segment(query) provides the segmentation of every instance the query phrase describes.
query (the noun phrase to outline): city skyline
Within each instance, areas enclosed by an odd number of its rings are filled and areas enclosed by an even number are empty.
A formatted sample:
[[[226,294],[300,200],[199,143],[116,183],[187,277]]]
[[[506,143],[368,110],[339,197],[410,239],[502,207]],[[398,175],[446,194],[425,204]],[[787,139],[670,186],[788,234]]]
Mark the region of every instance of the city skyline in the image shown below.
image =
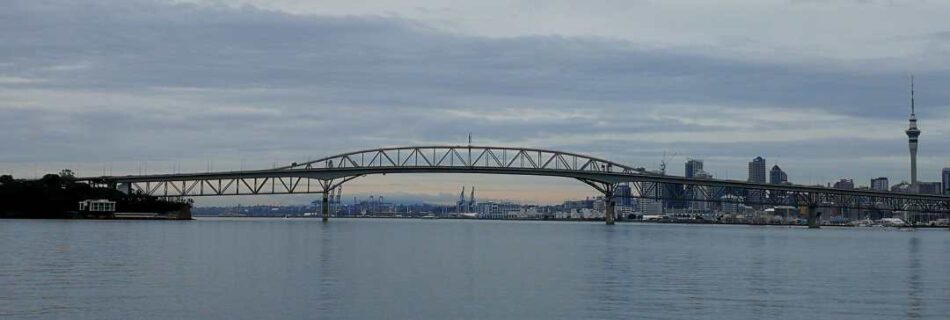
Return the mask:
[[[0,319],[640,319],[946,319],[950,303],[950,132],[950,1],[838,0],[589,1],[555,0],[0,0],[0,257]]]
[[[0,54],[0,124],[8,134],[0,140],[1,155],[0,173],[26,178],[70,167],[81,175],[153,173],[264,168],[379,145],[464,144],[469,131],[477,144],[533,146],[576,151],[655,171],[666,151],[678,153],[667,173],[683,176],[683,158],[703,159],[705,171],[720,179],[746,180],[747,162],[756,155],[779,164],[793,184],[825,184],[851,177],[860,186],[883,175],[893,184],[909,179],[906,139],[907,77],[915,73],[921,138],[918,160],[919,181],[940,181],[939,170],[950,165],[950,129],[950,95],[944,90],[950,78],[945,44],[947,21],[929,19],[950,5],[925,3],[891,6],[875,4],[788,3],[765,9],[743,1],[707,9],[720,13],[736,8],[749,8],[758,14],[735,17],[743,23],[766,21],[786,37],[767,37],[752,28],[744,31],[693,24],[677,29],[663,26],[704,17],[697,9],[687,17],[665,4],[635,4],[607,9],[592,5],[582,10],[628,12],[624,18],[598,14],[595,20],[554,4],[527,16],[499,19],[510,5],[493,2],[484,8],[461,3],[450,11],[427,1],[412,1],[414,10],[395,3],[371,8],[335,1],[323,3],[246,1],[231,7],[203,1],[95,1],[76,4],[34,1],[11,1],[0,30],[4,50]],[[351,183],[347,194],[398,194],[426,198],[453,195],[458,186],[477,184],[485,197],[546,202],[592,193],[570,180],[533,178],[523,181],[505,177],[401,177],[405,183],[377,176]],[[858,12],[845,21],[820,13],[831,7]],[[862,37],[848,37],[846,25],[875,30]],[[816,26],[802,26],[792,20],[803,15],[816,17]],[[797,42],[819,25],[830,38],[813,37]],[[480,16],[486,19],[439,20],[439,16]],[[645,26],[628,17],[656,15]],[[496,57],[497,65],[478,62],[484,55]],[[882,13],[896,24],[878,27]],[[223,24],[245,32],[217,32]],[[276,201],[301,202],[294,197],[276,197]],[[630,26],[620,32],[610,24]],[[135,39],[125,44],[109,39]],[[704,43],[702,50],[686,45]]]

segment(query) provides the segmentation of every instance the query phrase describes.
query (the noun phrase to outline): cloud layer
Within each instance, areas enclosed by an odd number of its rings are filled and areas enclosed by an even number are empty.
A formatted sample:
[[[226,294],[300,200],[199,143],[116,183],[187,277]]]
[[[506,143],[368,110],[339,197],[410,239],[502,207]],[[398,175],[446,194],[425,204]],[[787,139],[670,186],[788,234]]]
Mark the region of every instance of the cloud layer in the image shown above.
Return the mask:
[[[95,175],[108,165],[116,173],[139,173],[151,161],[151,171],[265,167],[361,148],[428,143],[461,143],[470,131],[481,144],[520,145],[560,149],[596,155],[639,166],[655,167],[665,150],[707,160],[706,167],[718,176],[743,179],[745,163],[757,154],[781,163],[795,182],[806,183],[849,177],[862,181],[885,174],[896,180],[905,178],[907,85],[909,71],[917,73],[919,114],[922,118],[921,176],[932,181],[950,158],[950,111],[950,72],[946,56],[911,52],[902,58],[899,48],[871,57],[801,59],[808,46],[788,48],[788,59],[730,51],[722,46],[666,45],[595,32],[587,36],[574,31],[542,35],[525,32],[508,37],[464,27],[454,29],[441,22],[400,14],[333,15],[290,6],[229,6],[141,1],[110,1],[66,2],[13,0],[0,13],[0,145],[0,171],[29,176],[35,170],[68,166]],[[946,30],[911,30],[905,40],[947,54]],[[364,183],[366,192],[383,190],[393,182]],[[855,41],[853,37],[834,33],[820,36]],[[446,190],[459,184],[436,179]]]

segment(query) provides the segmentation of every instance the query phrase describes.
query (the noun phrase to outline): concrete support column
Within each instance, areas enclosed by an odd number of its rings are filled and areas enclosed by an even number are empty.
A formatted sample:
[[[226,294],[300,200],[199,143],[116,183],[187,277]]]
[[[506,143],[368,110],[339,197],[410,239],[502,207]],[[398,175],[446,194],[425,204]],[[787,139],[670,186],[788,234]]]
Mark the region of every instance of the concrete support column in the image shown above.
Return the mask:
[[[607,225],[613,225],[615,222],[615,198],[612,193],[609,195],[605,196],[605,220]]]
[[[808,228],[812,228],[815,229],[820,228],[820,213],[817,212],[817,207],[813,205],[809,205],[807,208],[808,212],[808,218],[807,222],[808,224]]]
[[[589,180],[579,178],[577,179],[592,187],[604,195],[605,207],[605,221],[607,225],[613,225],[615,222],[615,185],[608,182]],[[605,170],[609,170],[609,168],[605,166]]]
[[[324,190],[322,194],[322,208],[321,206],[322,213],[322,221],[327,223],[330,215],[329,200],[329,192],[328,190]]]

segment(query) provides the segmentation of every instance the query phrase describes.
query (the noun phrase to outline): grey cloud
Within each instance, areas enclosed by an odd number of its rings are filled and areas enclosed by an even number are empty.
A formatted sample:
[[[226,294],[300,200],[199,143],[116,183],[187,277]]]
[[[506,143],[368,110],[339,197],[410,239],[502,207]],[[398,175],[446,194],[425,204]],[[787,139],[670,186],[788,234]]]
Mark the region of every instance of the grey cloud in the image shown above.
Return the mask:
[[[560,99],[636,104],[672,102],[821,107],[864,116],[893,116],[904,101],[900,86],[907,75],[850,72],[823,67],[774,65],[707,57],[693,52],[642,48],[630,43],[594,38],[532,37],[482,38],[436,32],[409,21],[389,18],[298,16],[250,8],[237,9],[182,5],[167,5],[138,1],[117,3],[100,1],[56,4],[15,1],[3,20],[4,51],[22,75],[53,79],[44,86],[110,89],[133,89],[163,86],[188,87],[248,87],[312,89],[323,93],[313,96],[317,101],[369,105],[457,107],[459,98],[500,97]],[[950,73],[919,74],[922,81],[950,82]],[[940,89],[928,93],[933,101],[948,101],[950,96]],[[70,71],[47,71],[58,65],[87,66]]]
[[[660,49],[612,39],[548,36],[489,38],[442,32],[409,20],[368,16],[305,16],[251,8],[228,8],[141,1],[102,1],[66,2],[13,0],[0,13],[0,77],[37,80],[0,82],[0,94],[37,100],[42,110],[4,108],[12,103],[0,101],[0,122],[11,135],[0,141],[0,146],[22,152],[2,154],[0,161],[61,160],[64,149],[75,160],[100,161],[105,153],[122,159],[256,157],[262,159],[288,159],[302,154],[318,156],[365,147],[422,142],[462,142],[467,131],[475,132],[477,138],[499,142],[544,141],[543,146],[591,153],[638,165],[654,163],[658,153],[668,148],[711,157],[734,155],[783,154],[838,156],[883,153],[900,144],[900,136],[884,148],[876,141],[809,141],[789,143],[699,143],[624,142],[624,135],[578,142],[548,138],[567,132],[577,136],[620,133],[729,131],[728,125],[692,124],[677,120],[684,111],[671,105],[706,106],[705,116],[716,119],[718,107],[806,110],[819,108],[856,118],[901,120],[906,114],[905,74],[814,65],[783,65],[707,56],[694,48]],[[950,72],[938,70],[918,74],[922,115],[950,107],[950,92],[940,89],[950,83]],[[488,115],[515,110],[577,112],[577,116],[498,120],[453,116],[452,110]],[[651,119],[649,112],[667,112],[671,118]],[[948,155],[947,146],[932,147],[933,154]],[[37,97],[45,92],[60,92],[61,98]],[[79,93],[92,96],[78,101],[70,96]],[[769,125],[779,128],[791,126],[779,120]]]

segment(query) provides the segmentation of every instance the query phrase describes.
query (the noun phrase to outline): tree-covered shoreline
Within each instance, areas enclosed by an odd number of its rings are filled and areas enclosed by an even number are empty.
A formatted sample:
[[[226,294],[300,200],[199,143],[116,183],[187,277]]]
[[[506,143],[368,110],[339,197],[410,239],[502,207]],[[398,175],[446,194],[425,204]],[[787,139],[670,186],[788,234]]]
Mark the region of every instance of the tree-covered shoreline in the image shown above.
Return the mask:
[[[165,200],[139,193],[127,194],[117,190],[109,188],[94,187],[86,183],[76,182],[71,170],[64,170],[58,174],[48,174],[37,180],[19,180],[9,175],[0,175],[0,218],[23,218],[50,219],[82,217],[78,212],[78,202],[90,199],[104,199],[116,202],[116,210],[120,212],[142,212],[161,213],[177,211],[190,207],[190,203]]]

